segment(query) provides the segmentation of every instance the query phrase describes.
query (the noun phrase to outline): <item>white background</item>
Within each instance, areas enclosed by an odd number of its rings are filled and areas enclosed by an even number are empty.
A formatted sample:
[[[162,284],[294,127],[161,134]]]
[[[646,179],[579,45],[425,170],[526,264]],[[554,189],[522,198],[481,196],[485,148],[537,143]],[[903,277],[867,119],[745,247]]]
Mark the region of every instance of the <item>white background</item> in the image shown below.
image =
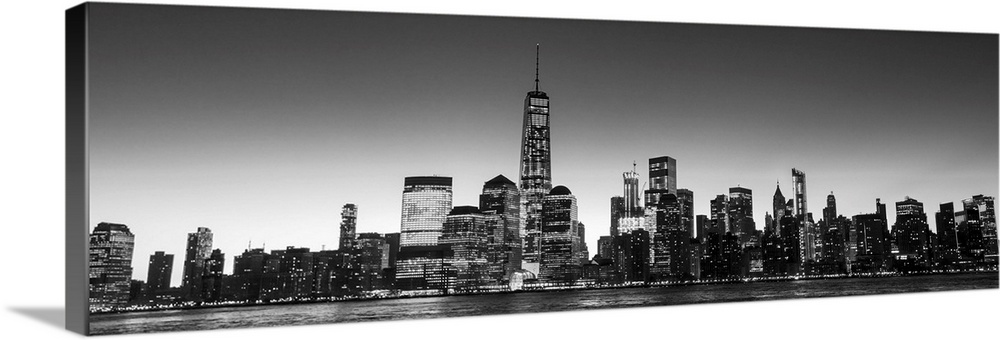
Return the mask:
[[[942,339],[995,338],[1000,317],[1000,290],[974,291],[659,307],[424,320],[151,334],[119,336],[115,339],[211,339],[237,337],[242,339],[309,338],[393,338],[420,339],[542,337],[577,338],[781,338],[833,339],[854,338],[937,338]],[[67,338],[77,336],[62,330],[64,230],[64,10],[77,4],[73,1],[18,1],[2,7],[0,94],[0,190],[0,294],[3,298],[0,316],[3,338]],[[798,26],[864,28],[994,33],[1000,32],[997,6],[988,1],[885,1],[873,4],[866,1],[827,1],[806,5],[793,1],[702,1],[695,5],[626,1],[566,5],[553,2],[509,1],[486,4],[462,1],[372,1],[368,2],[312,1],[190,1],[183,4],[518,16]]]

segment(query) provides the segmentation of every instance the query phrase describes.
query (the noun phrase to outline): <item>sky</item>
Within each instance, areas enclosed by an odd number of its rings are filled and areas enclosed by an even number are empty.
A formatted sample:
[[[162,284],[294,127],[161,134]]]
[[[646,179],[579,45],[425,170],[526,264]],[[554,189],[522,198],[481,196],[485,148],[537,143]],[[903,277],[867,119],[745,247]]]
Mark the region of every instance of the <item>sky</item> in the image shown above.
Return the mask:
[[[226,273],[232,270],[232,258],[248,247],[332,249],[337,245],[341,208],[346,202],[359,205],[358,232],[399,232],[403,177],[437,175],[454,177],[454,205],[477,205],[483,183],[500,173],[516,182],[524,96],[534,87],[535,45],[540,44],[540,89],[550,95],[553,185],[565,185],[576,194],[590,252],[596,254],[596,238],[609,233],[610,197],[622,194],[622,173],[639,163],[640,183],[648,182],[647,159],[666,155],[677,159],[678,187],[694,190],[696,214],[708,214],[709,200],[735,186],[753,189],[756,226],[761,229],[776,184],[791,197],[791,167],[806,172],[809,209],[819,219],[827,194],[834,193],[843,216],[874,212],[874,198],[881,198],[893,216],[893,203],[909,196],[925,203],[932,230],[937,204],[983,194],[998,195],[998,48],[997,35],[829,29],[276,10],[138,6],[95,6],[90,15],[90,229],[100,222],[124,223],[135,233],[134,278],[145,280],[148,256],[158,250],[175,255],[172,285],[179,285],[187,233],[206,226],[214,231],[214,246],[226,253]]]

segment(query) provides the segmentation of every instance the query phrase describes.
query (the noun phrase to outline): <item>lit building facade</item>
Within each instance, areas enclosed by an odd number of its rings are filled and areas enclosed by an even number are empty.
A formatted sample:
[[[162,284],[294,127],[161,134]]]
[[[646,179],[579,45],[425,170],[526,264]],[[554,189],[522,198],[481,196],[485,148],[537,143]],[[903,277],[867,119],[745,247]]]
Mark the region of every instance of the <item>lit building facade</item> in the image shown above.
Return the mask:
[[[747,188],[739,187],[733,187],[729,189],[729,194],[727,208],[727,213],[729,232],[736,236],[739,240],[741,248],[748,246],[751,242],[752,236],[756,229],[753,219],[753,205],[752,190]]]
[[[780,222],[781,218],[785,216],[787,210],[786,207],[786,199],[782,193],[780,189],[780,185],[776,185],[775,193],[773,194],[772,201],[772,215],[774,226],[770,226],[776,231],[779,229],[777,224]]]
[[[546,93],[539,90],[538,67],[538,51],[536,45],[536,68],[535,89],[528,92],[525,98],[520,156],[520,181],[519,188],[521,192],[522,208],[521,212],[524,223],[523,268],[537,275],[539,270],[539,264],[540,240],[542,224],[542,201],[552,188],[549,110],[549,98]]]
[[[982,195],[974,195],[971,200],[979,207],[979,214],[983,237],[984,255],[984,260],[995,265],[998,261],[998,232],[995,213],[994,197]]]
[[[876,200],[876,213],[870,214],[861,214],[853,216],[852,221],[856,234],[856,250],[855,259],[851,264],[851,272],[879,272],[887,270],[890,263],[891,253],[891,240],[884,211],[884,205]]]
[[[622,282],[636,282],[648,280],[650,275],[649,271],[650,265],[650,252],[651,240],[648,231],[642,229],[638,229],[627,233],[623,233],[614,237],[613,242],[614,263],[616,266],[617,276],[615,281]]]
[[[682,202],[673,194],[664,194],[657,200],[656,219],[656,226],[653,233],[650,275],[657,280],[683,279],[691,275],[691,256],[689,248],[691,237],[688,226],[684,224],[684,208]]]
[[[202,277],[202,299],[207,302],[212,302],[220,300],[223,288],[223,284],[225,261],[225,254],[219,249],[214,249],[205,263],[205,271]]]
[[[697,235],[694,212],[694,194],[692,190],[682,188],[676,190],[676,196],[681,209],[681,224],[686,228],[690,238],[696,237]]]
[[[809,221],[809,215],[807,205],[806,182],[806,174],[802,171],[794,168],[792,169],[793,191],[793,216],[800,220],[800,237],[803,262],[813,261],[817,259],[817,241],[819,238],[816,232],[816,229],[811,221]]]
[[[623,173],[623,195],[626,215],[629,217],[639,216],[643,214],[643,209],[641,203],[639,194],[640,190],[639,175],[633,167],[632,171]]]
[[[344,251],[351,249],[356,236],[356,227],[358,210],[356,204],[348,203],[342,207],[340,229],[339,249]]]
[[[437,245],[438,239],[441,235],[442,226],[445,219],[452,206],[452,178],[437,176],[405,177],[402,201],[400,247],[423,246],[432,246]]]
[[[188,299],[194,301],[201,301],[204,289],[203,284],[203,276],[206,270],[205,263],[211,257],[213,235],[210,229],[206,227],[199,227],[196,232],[188,234],[182,280],[182,291],[184,296]]]
[[[515,184],[501,174],[485,183],[479,201],[479,209],[485,215],[495,215],[496,219],[487,222],[488,242],[487,261],[490,267],[489,274],[492,280],[498,281],[505,281],[515,272],[521,269],[523,232],[520,220],[520,193]]]
[[[447,262],[453,257],[451,247],[437,245],[435,246],[417,246],[401,248],[397,256],[395,280],[395,288],[404,291],[433,291],[438,293],[447,292],[454,288],[456,273]]]
[[[610,228],[610,235],[615,236],[619,235],[620,231],[620,222],[621,218],[626,217],[626,214],[624,197],[620,196],[612,196],[610,202],[611,215]]]
[[[708,233],[711,234],[724,235],[729,229],[728,222],[729,224],[728,211],[728,196],[724,195],[717,195],[715,199],[711,200],[710,205],[710,215],[711,223],[708,229]]]
[[[147,296],[154,296],[160,292],[170,288],[171,277],[172,273],[174,258],[174,254],[166,254],[162,251],[158,251],[150,256],[148,266],[146,285]]]
[[[645,200],[644,202],[646,206],[655,206],[660,195],[668,193],[677,195],[677,167],[675,158],[667,156],[662,156],[649,159],[649,188],[645,193]]]
[[[385,256],[386,246],[386,239],[379,233],[369,232],[371,233],[358,233],[356,243],[351,255],[353,280],[357,283],[353,284],[361,291],[368,291],[388,288],[383,269],[385,268],[387,256]]]
[[[490,280],[487,259],[489,234],[487,230],[487,216],[482,214],[478,208],[473,206],[459,206],[452,209],[445,221],[442,234],[438,245],[450,247],[452,256],[446,259],[446,263],[455,273],[455,280],[453,288],[461,290],[470,289],[489,283],[497,283]],[[492,225],[499,219],[497,215],[488,215]]]
[[[574,281],[580,278],[582,261],[579,257],[581,252],[581,245],[582,241],[579,236],[578,225],[578,215],[576,198],[569,189],[563,186],[556,186],[543,200],[542,232],[540,246],[540,274],[539,279],[545,282],[565,283]]]
[[[88,261],[89,271],[89,302],[91,311],[106,310],[123,307],[129,302],[130,282],[132,274],[132,260],[134,245],[134,236],[126,225],[102,222],[95,227],[89,238],[89,257]]]
[[[792,169],[793,189],[794,209],[793,213],[798,217],[804,221],[805,217],[808,212],[807,206],[806,187],[806,177],[803,171],[794,168]]]
[[[896,234],[896,243],[898,250],[897,258],[904,256],[909,260],[915,261],[917,265],[926,264],[929,260],[929,254],[930,250],[929,239],[930,233],[925,212],[922,203],[907,196],[903,201],[896,202],[896,221],[893,227],[894,234]]]

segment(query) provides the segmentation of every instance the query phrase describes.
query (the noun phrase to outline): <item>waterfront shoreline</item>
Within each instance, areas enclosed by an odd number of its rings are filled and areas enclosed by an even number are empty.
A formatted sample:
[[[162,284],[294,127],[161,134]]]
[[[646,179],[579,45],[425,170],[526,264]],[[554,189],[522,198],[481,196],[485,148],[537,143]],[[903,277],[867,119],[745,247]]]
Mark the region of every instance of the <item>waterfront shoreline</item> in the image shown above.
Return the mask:
[[[767,282],[804,281],[858,279],[883,279],[901,277],[940,276],[951,276],[981,274],[996,274],[1000,275],[1000,271],[994,270],[980,270],[926,273],[899,273],[893,272],[844,275],[830,275],[775,277],[765,277],[745,279],[736,279],[705,281],[658,282],[608,285],[532,287],[524,290],[489,292],[470,292],[418,295],[374,297],[361,297],[299,300],[261,303],[257,302],[249,302],[226,304],[180,306],[147,308],[134,310],[90,312],[90,316],[113,315],[126,315],[147,312],[212,309],[219,308],[235,308],[269,306],[316,304],[347,302],[374,301],[405,299],[463,296],[487,296],[532,293],[560,292],[646,288],[730,285]],[[1000,276],[997,276],[998,285],[1000,285]]]

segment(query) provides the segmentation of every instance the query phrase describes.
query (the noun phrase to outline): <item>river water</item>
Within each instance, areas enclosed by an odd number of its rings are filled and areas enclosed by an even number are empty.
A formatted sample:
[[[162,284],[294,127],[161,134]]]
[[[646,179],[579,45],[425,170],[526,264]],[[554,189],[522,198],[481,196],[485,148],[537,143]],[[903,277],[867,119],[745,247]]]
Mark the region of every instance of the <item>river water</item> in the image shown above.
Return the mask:
[[[249,327],[299,325],[380,320],[395,320],[514,313],[527,311],[538,312],[722,302],[900,293],[976,289],[997,289],[1000,285],[997,273],[977,273],[971,274],[791,281],[639,288],[535,292],[507,294],[430,297],[284,305],[229,307],[92,315],[90,321],[91,334],[114,334]]]

